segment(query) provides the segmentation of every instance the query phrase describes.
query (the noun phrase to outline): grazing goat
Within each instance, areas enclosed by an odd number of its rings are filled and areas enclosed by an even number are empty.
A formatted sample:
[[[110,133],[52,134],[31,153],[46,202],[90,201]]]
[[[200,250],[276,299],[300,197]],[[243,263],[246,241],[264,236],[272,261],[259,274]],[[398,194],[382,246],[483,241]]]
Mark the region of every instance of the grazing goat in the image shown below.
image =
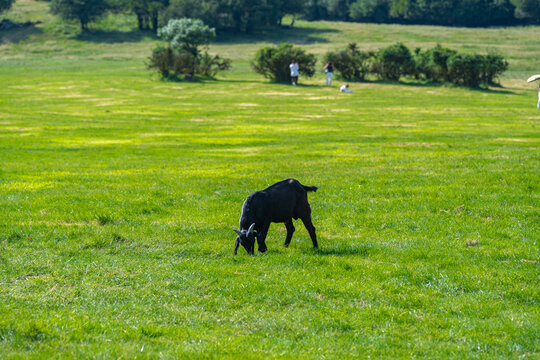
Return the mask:
[[[236,255],[240,244],[244,247],[249,254],[254,254],[254,248],[255,238],[257,239],[258,247],[258,251],[265,252],[267,249],[265,242],[266,236],[271,222],[283,222],[287,228],[287,233],[284,246],[288,247],[295,229],[292,220],[300,218],[308,231],[313,243],[314,248],[318,248],[317,240],[315,230],[311,218],[311,210],[307,196],[307,192],[316,191],[318,187],[312,186],[304,186],[298,180],[292,179],[286,179],[271,186],[261,191],[258,191],[248,196],[243,205],[239,224],[240,230],[233,229],[238,235],[235,243],[234,254]]]

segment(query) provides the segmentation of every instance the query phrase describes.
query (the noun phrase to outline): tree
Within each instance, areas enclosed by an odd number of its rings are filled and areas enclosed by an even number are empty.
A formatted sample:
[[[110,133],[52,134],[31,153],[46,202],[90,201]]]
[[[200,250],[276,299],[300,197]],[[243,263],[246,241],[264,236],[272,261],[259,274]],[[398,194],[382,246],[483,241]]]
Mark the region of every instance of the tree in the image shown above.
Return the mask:
[[[515,0],[514,4],[516,5],[515,16],[520,19],[526,19],[534,23],[540,23],[540,0]]]
[[[207,26],[201,20],[188,18],[184,18],[180,19],[172,19],[163,27],[158,30],[158,36],[169,42],[172,49],[188,51],[195,56],[198,56],[200,52],[199,48],[200,46],[209,44],[215,36],[215,29]]]
[[[389,20],[390,5],[388,0],[359,0],[353,3],[352,3],[349,9],[349,16],[354,20],[368,20],[378,22],[385,22]]]
[[[331,20],[349,20],[349,9],[353,0],[325,0],[328,16]]]
[[[2,13],[2,12],[10,9],[12,5],[15,1],[16,0],[0,0],[0,13]]]
[[[157,32],[159,17],[160,13],[164,11],[169,5],[169,0],[128,0],[128,4],[130,9],[134,12],[137,17],[138,24],[138,28],[142,30],[146,30],[151,29]]]
[[[254,31],[257,26],[262,26],[277,23],[275,14],[272,16],[271,6],[268,6],[264,0],[232,0],[231,3],[230,9],[232,17],[234,30],[236,31],[249,33]]]
[[[229,70],[231,61],[218,55],[209,55],[207,51],[201,52],[200,46],[209,44],[211,40],[215,37],[215,30],[204,24],[201,20],[188,18],[181,19],[172,19],[162,28],[158,29],[158,36],[169,42],[169,47],[159,47],[154,50],[150,60],[149,69],[155,69],[161,74],[162,78],[169,79],[178,79],[182,74],[187,78],[191,78],[196,75],[200,75],[208,77],[213,77],[220,71]]]
[[[78,20],[83,31],[87,30],[88,23],[94,21],[105,14],[109,10],[109,5],[106,0],[53,0],[51,4],[51,13],[60,15],[64,20]]]
[[[219,30],[231,30],[237,32],[251,32],[258,28],[268,25],[275,25],[279,23],[283,11],[294,9],[296,3],[300,3],[304,0],[196,0],[170,0],[170,5],[164,14],[165,19],[180,18],[184,17],[201,19],[206,24]]]
[[[307,0],[304,9],[304,13],[305,17],[309,20],[314,20],[327,19],[328,15],[324,0]]]
[[[306,0],[280,0],[282,1],[277,1],[275,2],[279,4],[279,16],[278,23],[281,25],[282,20],[283,16],[287,15],[288,14],[293,15],[301,13],[305,8],[306,4]]]

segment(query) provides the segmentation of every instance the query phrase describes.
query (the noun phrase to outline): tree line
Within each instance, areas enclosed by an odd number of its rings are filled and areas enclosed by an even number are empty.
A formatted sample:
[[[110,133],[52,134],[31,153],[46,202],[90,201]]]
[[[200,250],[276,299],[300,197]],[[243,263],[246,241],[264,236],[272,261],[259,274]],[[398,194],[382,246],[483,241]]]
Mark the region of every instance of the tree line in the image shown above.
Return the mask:
[[[454,26],[493,26],[523,24],[540,24],[540,0],[51,0],[51,11],[65,19],[78,21],[82,29],[86,30],[89,24],[109,12],[122,13],[130,13],[136,16],[139,29],[156,31],[171,19],[178,18],[192,18],[199,19],[219,32],[227,31],[248,33],[264,27],[281,25],[285,16],[292,16],[293,22],[297,17],[309,20],[330,20],[387,23],[422,24]],[[14,0],[0,0],[0,11],[6,10],[13,4]]]

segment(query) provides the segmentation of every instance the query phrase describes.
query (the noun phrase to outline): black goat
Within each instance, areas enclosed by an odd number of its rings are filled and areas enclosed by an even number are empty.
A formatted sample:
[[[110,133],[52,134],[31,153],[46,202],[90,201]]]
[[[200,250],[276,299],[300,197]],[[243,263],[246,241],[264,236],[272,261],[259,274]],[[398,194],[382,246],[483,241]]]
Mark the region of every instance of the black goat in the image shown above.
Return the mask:
[[[286,248],[289,244],[295,229],[293,225],[292,219],[301,219],[310,235],[314,248],[318,247],[315,229],[312,223],[311,216],[311,210],[307,196],[307,192],[316,191],[318,187],[312,186],[304,186],[298,180],[292,179],[286,179],[271,186],[261,191],[258,191],[248,196],[243,205],[239,224],[240,230],[234,230],[238,235],[235,245],[234,254],[236,255],[240,243],[244,247],[249,254],[254,254],[254,249],[255,237],[257,240],[259,252],[265,252],[267,249],[265,242],[266,236],[271,222],[283,222],[287,230],[287,234],[284,245]]]

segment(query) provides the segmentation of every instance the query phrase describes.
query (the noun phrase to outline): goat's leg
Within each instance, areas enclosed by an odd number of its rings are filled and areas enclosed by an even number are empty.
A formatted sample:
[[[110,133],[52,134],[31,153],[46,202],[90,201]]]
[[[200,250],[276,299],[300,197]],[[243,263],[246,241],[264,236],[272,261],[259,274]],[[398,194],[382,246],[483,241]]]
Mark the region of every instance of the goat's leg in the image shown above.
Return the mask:
[[[301,218],[301,219],[305,226],[308,231],[312,241],[313,245],[314,248],[318,248],[318,244],[316,235],[315,230],[315,228],[312,223],[311,217],[312,216],[308,215]]]
[[[258,251],[262,253],[264,253],[267,249],[265,242],[266,237],[270,226],[270,222],[269,221],[264,223],[257,233]]]
[[[285,223],[285,224],[287,231],[286,239],[283,246],[288,247],[292,238],[292,237],[295,230],[292,220],[292,219],[286,222]]]

